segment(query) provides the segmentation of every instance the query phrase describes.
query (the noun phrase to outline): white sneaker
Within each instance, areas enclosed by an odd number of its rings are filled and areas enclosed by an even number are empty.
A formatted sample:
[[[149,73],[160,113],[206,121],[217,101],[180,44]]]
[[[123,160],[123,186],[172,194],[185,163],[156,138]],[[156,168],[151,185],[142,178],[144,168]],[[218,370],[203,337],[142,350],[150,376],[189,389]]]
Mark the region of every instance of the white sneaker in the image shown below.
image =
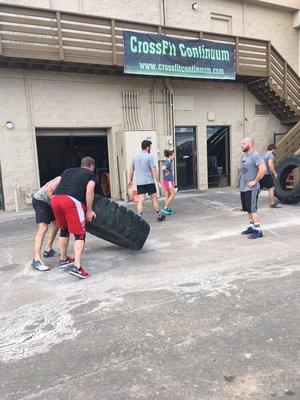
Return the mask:
[[[31,264],[32,267],[40,271],[46,271],[50,269],[47,265],[46,266],[42,260],[33,260]]]

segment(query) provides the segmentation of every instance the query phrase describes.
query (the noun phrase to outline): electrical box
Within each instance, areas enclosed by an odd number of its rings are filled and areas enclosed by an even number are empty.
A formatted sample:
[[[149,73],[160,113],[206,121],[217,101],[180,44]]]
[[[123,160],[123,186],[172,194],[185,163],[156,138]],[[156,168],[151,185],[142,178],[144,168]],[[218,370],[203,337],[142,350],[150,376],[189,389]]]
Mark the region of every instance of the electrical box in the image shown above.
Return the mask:
[[[154,156],[156,165],[158,168],[158,155],[157,134],[156,130],[143,130],[139,131],[121,131],[117,132],[118,164],[118,168],[119,186],[121,199],[126,200],[128,196],[128,191],[127,187],[132,160],[134,155],[142,151],[141,146],[141,142],[144,140],[149,140],[152,142],[151,153]],[[133,185],[136,187],[135,178]]]

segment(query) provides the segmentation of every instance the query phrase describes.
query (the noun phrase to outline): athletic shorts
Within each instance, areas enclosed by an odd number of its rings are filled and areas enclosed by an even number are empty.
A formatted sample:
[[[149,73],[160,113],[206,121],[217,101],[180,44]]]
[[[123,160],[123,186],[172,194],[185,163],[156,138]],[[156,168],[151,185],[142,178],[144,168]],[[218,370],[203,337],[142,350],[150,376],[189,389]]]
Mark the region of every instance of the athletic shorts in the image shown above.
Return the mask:
[[[55,216],[57,224],[60,228],[65,229],[67,228],[70,233],[80,235],[85,235],[85,209],[83,205],[76,199],[70,196],[64,195],[54,195],[51,202],[53,211]]]
[[[241,198],[242,210],[247,212],[248,213],[252,213],[257,212],[257,207],[259,190],[250,190],[242,192],[241,193]]]
[[[174,182],[170,181],[164,179],[163,181],[163,185],[165,190],[168,191],[173,188],[175,188],[175,186]]]
[[[38,200],[33,197],[32,200],[32,205],[35,211],[36,221],[37,224],[42,223],[50,224],[51,222],[55,220],[55,217],[51,208],[50,205],[43,201],[39,200]]]
[[[156,186],[153,182],[152,184],[141,185],[137,185],[137,190],[138,194],[147,194],[151,195],[156,193]]]
[[[259,181],[261,189],[269,189],[273,187],[274,187],[273,177],[269,174],[267,174]]]

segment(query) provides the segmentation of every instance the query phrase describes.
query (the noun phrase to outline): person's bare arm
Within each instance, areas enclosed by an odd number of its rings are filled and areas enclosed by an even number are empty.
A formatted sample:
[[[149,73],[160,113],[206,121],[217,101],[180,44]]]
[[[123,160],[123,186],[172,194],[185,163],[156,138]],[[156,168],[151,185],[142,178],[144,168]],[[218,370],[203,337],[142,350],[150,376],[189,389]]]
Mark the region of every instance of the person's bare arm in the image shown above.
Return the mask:
[[[55,190],[59,184],[61,180],[61,176],[57,176],[52,182],[47,185],[45,192],[46,195],[51,199]]]
[[[89,222],[91,222],[93,218],[96,218],[96,214],[95,213],[92,209],[92,207],[94,199],[94,194],[95,182],[93,181],[89,181],[87,185],[86,192],[86,208],[87,206],[86,215],[86,220]]]
[[[156,166],[152,167],[151,166],[151,171],[154,178],[159,186],[161,186],[160,179],[159,181],[159,176]]]
[[[128,187],[131,187],[133,183],[134,170],[132,166],[129,173],[129,176]]]
[[[275,168],[273,160],[269,159],[268,162],[268,167],[271,172],[276,179],[278,175],[275,169]]]
[[[266,170],[266,166],[265,163],[262,163],[258,165],[258,172],[254,180],[247,183],[247,185],[250,189],[251,188],[256,185],[257,182],[262,179],[265,174]]]

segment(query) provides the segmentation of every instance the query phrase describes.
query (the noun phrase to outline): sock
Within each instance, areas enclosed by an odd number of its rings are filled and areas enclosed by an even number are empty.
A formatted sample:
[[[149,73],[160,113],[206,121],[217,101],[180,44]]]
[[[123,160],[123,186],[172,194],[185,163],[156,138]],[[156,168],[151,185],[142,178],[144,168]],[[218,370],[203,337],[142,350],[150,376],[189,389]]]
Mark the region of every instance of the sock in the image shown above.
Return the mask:
[[[258,231],[261,231],[261,227],[259,223],[255,223],[254,225],[254,229]]]
[[[254,224],[253,220],[249,220],[250,228],[253,228],[254,230]]]

